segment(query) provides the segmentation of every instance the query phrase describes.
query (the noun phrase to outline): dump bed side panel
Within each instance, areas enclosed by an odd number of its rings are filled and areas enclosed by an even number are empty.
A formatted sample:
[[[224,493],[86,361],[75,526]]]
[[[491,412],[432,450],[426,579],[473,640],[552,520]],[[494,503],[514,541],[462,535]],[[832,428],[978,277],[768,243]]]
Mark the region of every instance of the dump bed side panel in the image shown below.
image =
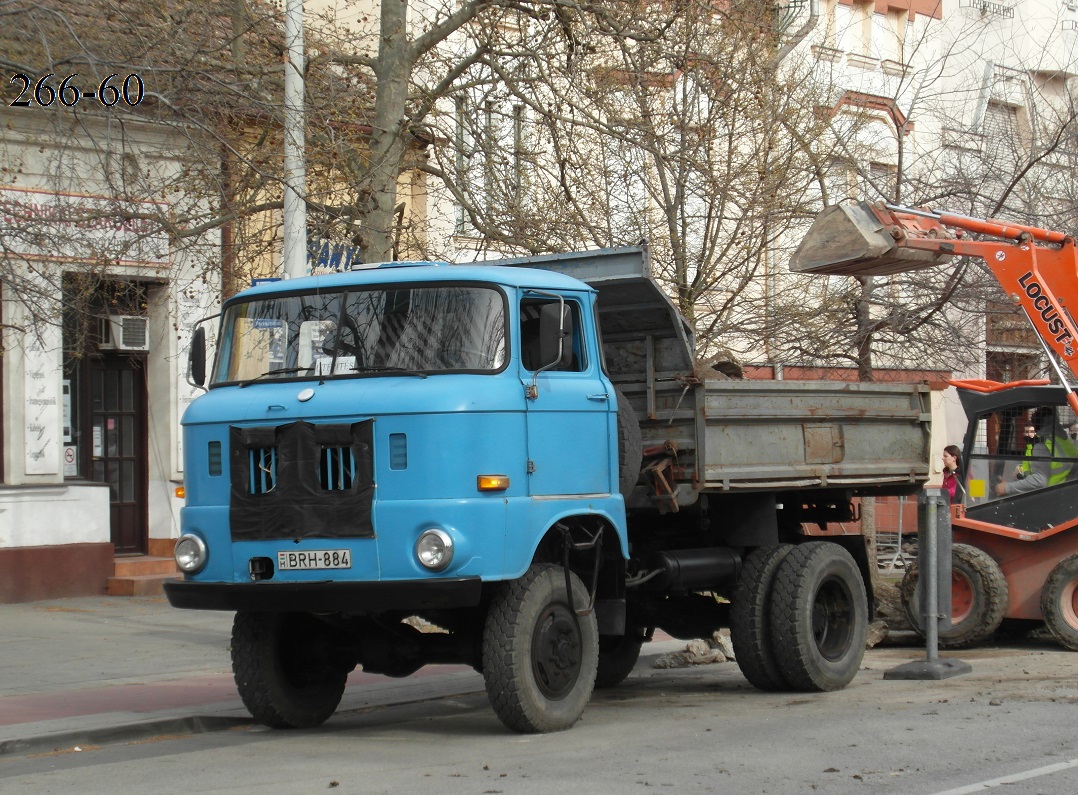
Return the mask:
[[[702,471],[700,475],[704,488],[722,490],[830,487],[853,488],[862,494],[886,494],[921,486],[929,475],[931,411],[928,386],[920,385],[787,381],[706,382],[700,419]]]
[[[660,381],[621,385],[640,417],[645,447],[657,455],[673,453],[677,464],[664,471],[677,482],[679,504],[690,504],[696,491],[729,492],[846,489],[862,495],[906,494],[921,488],[928,478],[930,455],[930,391],[927,385],[842,383],[831,381],[714,381],[698,385],[685,381]]]

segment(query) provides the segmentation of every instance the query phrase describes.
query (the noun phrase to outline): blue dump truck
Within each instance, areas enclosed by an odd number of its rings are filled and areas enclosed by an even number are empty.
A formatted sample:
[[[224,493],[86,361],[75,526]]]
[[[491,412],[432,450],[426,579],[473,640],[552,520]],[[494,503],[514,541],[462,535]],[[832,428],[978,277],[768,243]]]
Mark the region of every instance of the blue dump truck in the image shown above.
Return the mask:
[[[695,365],[693,331],[652,278],[645,250],[628,248],[466,265],[400,262],[255,286],[224,302],[212,362],[207,362],[205,324],[196,328],[191,345],[191,380],[209,387],[183,415],[185,503],[175,557],[185,576],[165,586],[175,607],[234,611],[231,659],[240,695],[255,719],[273,727],[311,727],[333,715],[352,669],[403,677],[430,663],[467,664],[482,672],[493,711],[513,731],[543,732],[567,729],[579,719],[594,690],[624,681],[655,630],[690,640],[729,626],[739,667],[751,684],[766,690],[823,691],[843,688],[859,669],[873,605],[869,556],[857,526],[856,497],[915,493],[930,473],[929,388],[919,385],[735,380]]]

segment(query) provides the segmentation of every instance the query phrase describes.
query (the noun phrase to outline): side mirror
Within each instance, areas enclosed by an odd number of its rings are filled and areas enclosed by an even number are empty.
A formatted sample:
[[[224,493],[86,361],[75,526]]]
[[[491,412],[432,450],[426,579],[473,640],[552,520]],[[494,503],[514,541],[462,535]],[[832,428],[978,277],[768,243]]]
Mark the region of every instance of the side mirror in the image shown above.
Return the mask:
[[[204,387],[206,379],[206,332],[205,327],[200,325],[193,330],[189,351],[188,370],[190,379],[197,386]]]
[[[565,340],[571,340],[573,331],[570,307],[562,302],[545,304],[540,309],[540,326],[539,357],[541,364],[540,370],[561,368],[570,361],[572,353],[571,347]]]

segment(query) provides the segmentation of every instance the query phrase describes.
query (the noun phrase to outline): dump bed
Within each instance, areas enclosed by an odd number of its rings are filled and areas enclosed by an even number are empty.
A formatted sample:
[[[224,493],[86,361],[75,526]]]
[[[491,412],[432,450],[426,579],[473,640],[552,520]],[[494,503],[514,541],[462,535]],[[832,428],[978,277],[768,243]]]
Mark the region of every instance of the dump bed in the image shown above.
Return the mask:
[[[823,381],[717,380],[695,365],[692,329],[651,276],[645,250],[628,248],[516,260],[507,264],[557,269],[587,282],[599,292],[599,316],[607,366],[613,382],[638,415],[645,451],[645,466],[659,467],[678,504],[691,504],[701,490],[726,492],[846,489],[862,495],[908,494],[920,489],[929,478],[931,403],[928,385]]]
[[[646,447],[676,439],[682,468],[677,480],[711,491],[778,490],[826,488],[852,489],[859,494],[907,493],[921,487],[929,475],[931,413],[928,387],[923,385],[810,381],[710,380],[682,395],[681,390],[659,390],[655,416],[641,421]]]

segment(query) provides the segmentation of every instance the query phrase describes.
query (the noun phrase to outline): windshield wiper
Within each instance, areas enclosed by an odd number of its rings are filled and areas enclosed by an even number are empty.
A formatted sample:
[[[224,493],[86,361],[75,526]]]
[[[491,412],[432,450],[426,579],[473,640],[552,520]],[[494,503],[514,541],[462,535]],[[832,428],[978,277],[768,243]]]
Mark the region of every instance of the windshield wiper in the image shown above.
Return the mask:
[[[292,374],[300,372],[305,372],[311,369],[310,367],[290,367],[288,368],[276,368],[265,372],[253,379],[240,384],[240,388],[247,386],[253,382],[272,375],[288,374]]]
[[[355,372],[390,372],[416,376],[424,379],[429,376],[425,373],[420,371],[398,367],[388,366],[374,366],[356,365],[349,369]]]

